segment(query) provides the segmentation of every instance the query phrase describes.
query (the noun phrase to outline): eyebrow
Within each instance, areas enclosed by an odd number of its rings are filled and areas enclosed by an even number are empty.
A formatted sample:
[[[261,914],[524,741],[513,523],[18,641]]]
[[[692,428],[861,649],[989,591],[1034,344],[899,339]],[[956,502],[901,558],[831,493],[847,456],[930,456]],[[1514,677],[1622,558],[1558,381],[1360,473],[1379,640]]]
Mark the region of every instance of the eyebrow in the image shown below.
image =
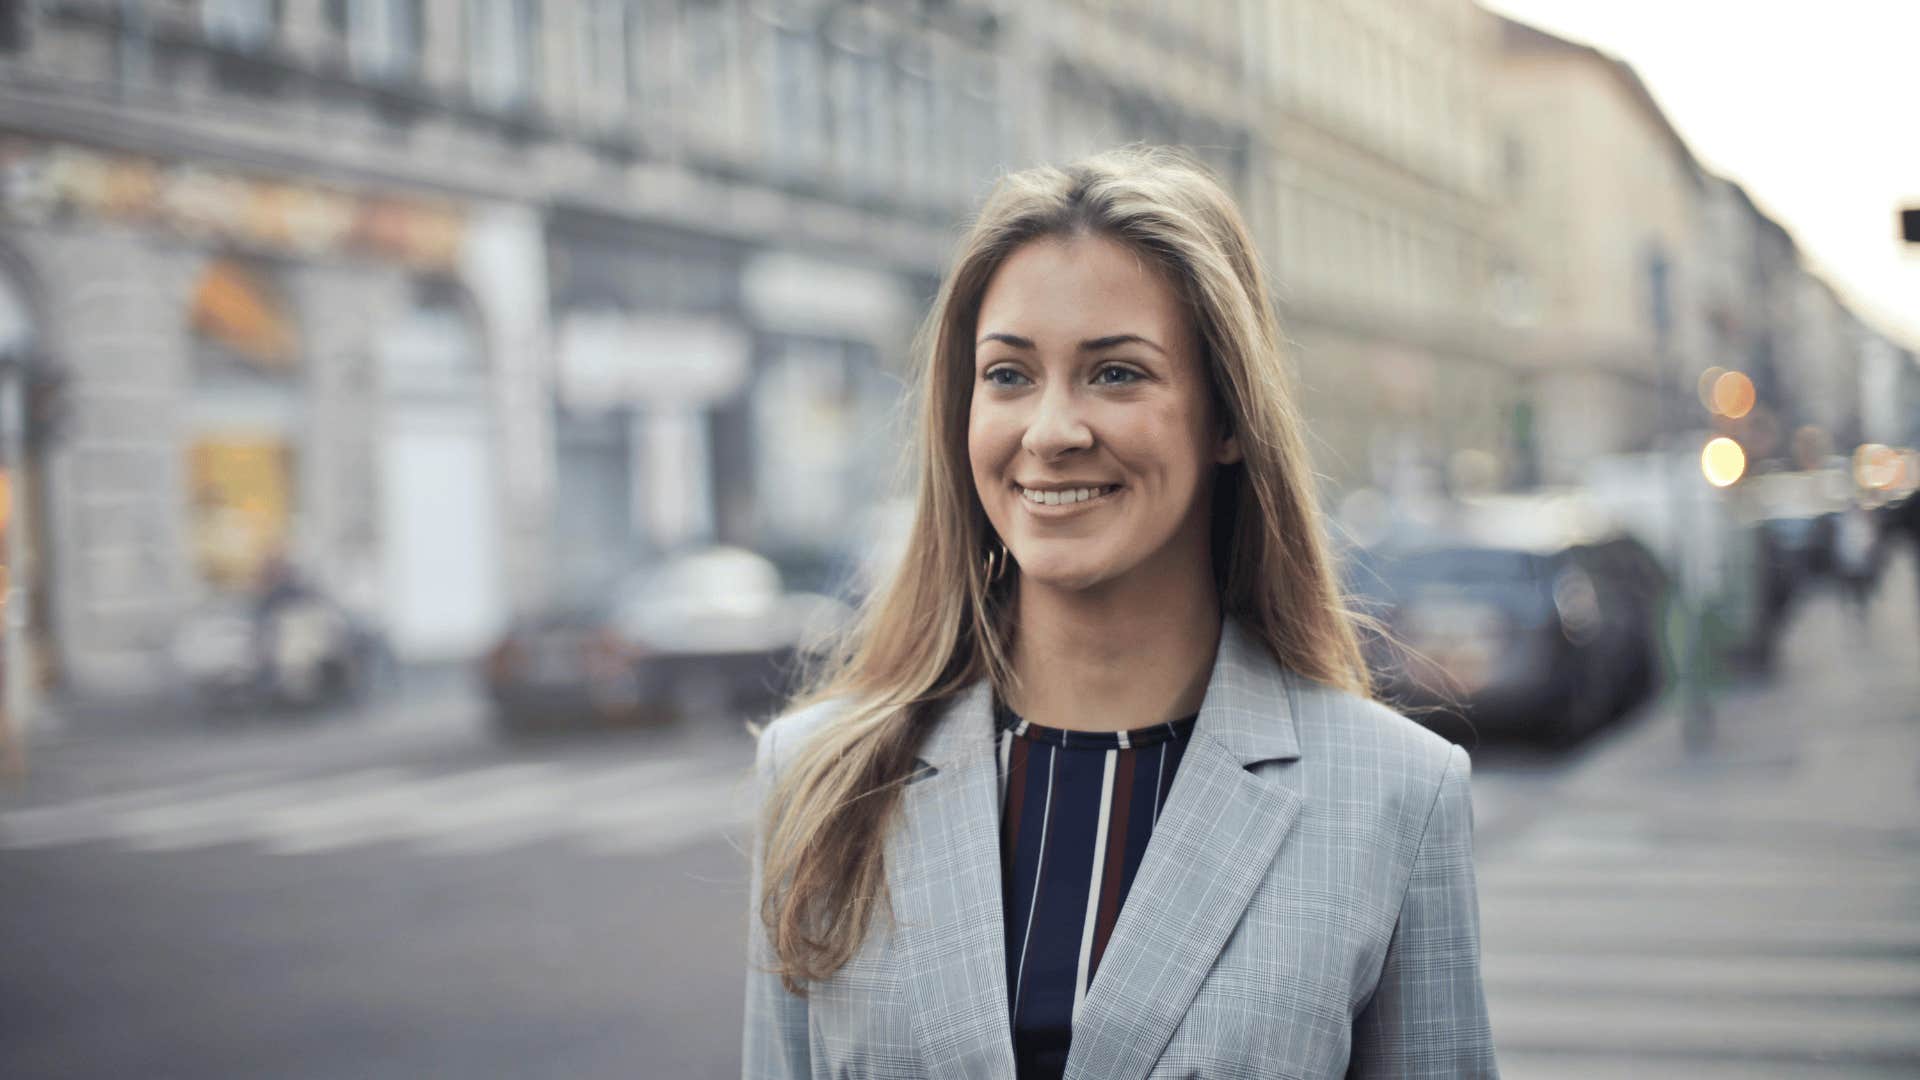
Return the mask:
[[[1078,346],[1080,352],[1094,352],[1128,344],[1140,344],[1145,345],[1165,355],[1165,349],[1151,340],[1136,334],[1123,333],[1084,340]],[[996,332],[985,335],[977,342],[976,346],[992,342],[1000,342],[1016,348],[1030,350],[1035,347],[1032,340],[1009,333]]]

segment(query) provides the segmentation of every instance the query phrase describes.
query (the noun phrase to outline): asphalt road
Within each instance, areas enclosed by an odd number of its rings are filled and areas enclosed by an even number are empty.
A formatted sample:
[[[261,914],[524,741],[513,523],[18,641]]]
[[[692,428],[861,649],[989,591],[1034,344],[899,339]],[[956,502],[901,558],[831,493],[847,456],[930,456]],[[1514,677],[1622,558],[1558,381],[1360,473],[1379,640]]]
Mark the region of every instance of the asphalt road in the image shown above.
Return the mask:
[[[238,731],[98,732],[38,749],[27,786],[0,794],[0,1077],[736,1076],[746,895],[744,785],[752,744],[722,727],[690,737],[655,736],[501,745],[486,732],[474,703],[455,701],[322,727],[264,726]]]

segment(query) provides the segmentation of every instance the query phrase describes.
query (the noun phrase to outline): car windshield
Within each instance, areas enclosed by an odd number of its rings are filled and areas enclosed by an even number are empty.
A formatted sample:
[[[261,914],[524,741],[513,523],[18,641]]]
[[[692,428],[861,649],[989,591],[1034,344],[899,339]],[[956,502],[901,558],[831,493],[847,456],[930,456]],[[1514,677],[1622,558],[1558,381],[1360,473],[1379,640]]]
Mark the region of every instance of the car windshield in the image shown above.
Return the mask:
[[[1495,604],[1516,613],[1530,611],[1549,601],[1540,586],[1547,573],[1547,558],[1529,553],[1496,549],[1443,549],[1369,560],[1355,576],[1354,588],[1364,596],[1393,605],[1426,602],[1445,594]]]

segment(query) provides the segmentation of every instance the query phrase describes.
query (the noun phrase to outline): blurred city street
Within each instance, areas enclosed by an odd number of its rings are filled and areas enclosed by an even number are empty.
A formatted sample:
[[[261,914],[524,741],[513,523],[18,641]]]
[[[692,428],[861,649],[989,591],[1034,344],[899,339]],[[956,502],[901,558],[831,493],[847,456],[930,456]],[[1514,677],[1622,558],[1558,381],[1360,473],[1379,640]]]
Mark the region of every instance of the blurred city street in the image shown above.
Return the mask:
[[[752,745],[730,720],[620,738],[497,741],[480,721],[481,704],[452,687],[329,726],[213,733],[189,726],[144,736],[77,731],[42,748],[29,781],[0,796],[0,858],[6,866],[10,915],[0,935],[0,1041],[5,1075],[564,1076],[736,1076],[745,911],[744,777]],[[1502,1063],[1511,1076],[1909,1076],[1920,1063],[1913,1004],[1920,995],[1920,593],[1911,556],[1895,555],[1862,626],[1830,591],[1811,596],[1783,639],[1777,678],[1738,686],[1718,699],[1712,743],[1690,752],[1676,714],[1656,703],[1565,755],[1490,745],[1477,752],[1474,774],[1486,980]]]
[[[928,671],[983,670],[982,619],[1020,621],[957,575],[949,483],[980,499],[974,389],[999,377],[958,342],[1000,339],[966,295],[965,233],[1012,173],[1133,145],[1170,149],[1211,174],[1239,212],[1280,334],[1252,357],[1200,335],[1208,385],[1248,438],[1306,447],[1302,474],[1251,488],[1309,499],[1378,697],[1471,751],[1486,990],[1501,1064],[1514,1077],[1920,1076],[1920,241],[1920,140],[1898,138],[1920,93],[1920,5],[1613,5],[1554,0],[567,0],[45,0],[0,4],[0,1077],[738,1076],[754,751],[743,718],[776,714],[815,677],[919,696]],[[1091,369],[1082,421],[1148,402]],[[832,657],[862,640],[956,649],[888,672],[885,648]],[[866,615],[912,609],[908,632],[845,636]],[[1118,427],[1088,422],[1094,455],[1129,465]],[[1218,555],[1255,520],[1240,503],[1213,525]],[[998,575],[1027,556],[969,532]]]
[[[1485,980],[1503,1071],[1514,1077],[1911,1077],[1920,1067],[1920,748],[1920,594],[1909,554],[1893,559],[1863,626],[1833,593],[1813,597],[1786,631],[1775,681],[1736,688],[1716,701],[1713,740],[1699,751],[1688,751],[1678,712],[1652,708],[1586,752],[1518,821],[1502,819],[1480,833],[1479,858]],[[1476,798],[1499,798],[1502,778],[1475,767]]]

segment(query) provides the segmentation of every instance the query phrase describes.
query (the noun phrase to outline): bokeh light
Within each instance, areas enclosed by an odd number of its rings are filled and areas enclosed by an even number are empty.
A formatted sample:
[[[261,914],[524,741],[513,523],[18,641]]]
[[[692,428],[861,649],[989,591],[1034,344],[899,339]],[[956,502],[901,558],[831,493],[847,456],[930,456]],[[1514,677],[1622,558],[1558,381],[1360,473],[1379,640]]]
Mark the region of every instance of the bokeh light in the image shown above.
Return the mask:
[[[1739,371],[1727,371],[1716,379],[1713,386],[1713,411],[1734,420],[1743,417],[1755,406],[1755,389],[1749,377]]]
[[[1728,370],[1720,365],[1713,365],[1702,371],[1697,380],[1696,392],[1702,406],[1710,412],[1717,412],[1713,394],[1719,380]]]
[[[1727,487],[1738,481],[1745,472],[1746,464],[1746,455],[1739,443],[1730,438],[1722,436],[1710,440],[1703,449],[1701,456],[1701,469],[1706,479],[1716,487]]]

